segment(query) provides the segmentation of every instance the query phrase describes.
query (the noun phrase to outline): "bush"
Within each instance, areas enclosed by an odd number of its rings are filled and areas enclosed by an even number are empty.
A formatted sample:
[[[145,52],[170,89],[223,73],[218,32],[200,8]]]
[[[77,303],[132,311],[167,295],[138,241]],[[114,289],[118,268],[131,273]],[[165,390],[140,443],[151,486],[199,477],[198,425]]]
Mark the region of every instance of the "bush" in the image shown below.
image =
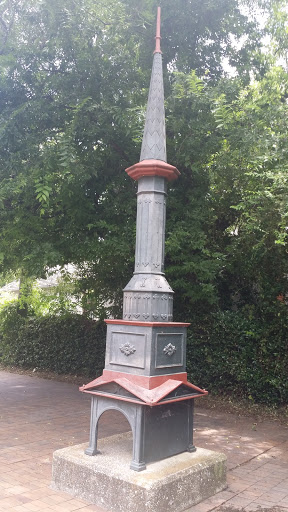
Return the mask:
[[[49,370],[61,373],[83,374],[94,377],[100,374],[104,366],[105,350],[105,340],[106,326],[77,314],[68,314],[64,316],[23,317],[17,313],[17,302],[3,309],[0,316],[0,347],[1,359],[4,364],[16,365],[25,368],[33,368]]]
[[[201,322],[201,326],[195,327],[191,326],[190,330],[194,330],[188,338],[187,349],[187,371],[192,382],[213,392],[232,394],[270,405],[280,405],[288,402],[288,355],[287,348],[288,316],[287,307],[284,303],[275,306],[274,310],[261,315],[256,315],[252,308],[244,308],[240,311],[226,311],[213,314]]]
[[[212,392],[239,396],[270,405],[280,405],[288,403],[288,353],[287,349],[288,311],[285,303],[281,303],[269,310],[258,312],[251,306],[247,306],[237,311],[220,311],[201,318],[190,327],[187,345],[187,371],[191,382]],[[54,371],[58,373],[84,374],[88,377],[97,377],[101,372],[104,365],[106,330],[105,324],[88,319],[81,315],[70,313],[63,315],[22,317],[19,313],[17,300],[0,311],[0,353],[4,364],[16,365],[26,368],[35,368]]]

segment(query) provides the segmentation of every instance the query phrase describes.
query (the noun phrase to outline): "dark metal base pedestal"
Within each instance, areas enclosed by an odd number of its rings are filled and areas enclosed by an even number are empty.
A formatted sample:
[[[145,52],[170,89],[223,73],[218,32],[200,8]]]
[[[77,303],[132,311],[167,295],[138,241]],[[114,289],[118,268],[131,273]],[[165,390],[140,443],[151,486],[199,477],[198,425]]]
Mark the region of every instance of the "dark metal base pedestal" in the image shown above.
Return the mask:
[[[95,395],[91,397],[90,445],[84,452],[89,456],[97,455],[98,423],[101,416],[105,411],[113,409],[122,413],[127,419],[130,424],[133,436],[133,452],[130,468],[135,471],[141,471],[146,469],[146,464],[152,462],[158,461],[166,458],[187,451],[193,453],[196,449],[193,444],[193,412],[194,404],[193,399],[184,400],[167,404],[163,404],[153,407],[148,406]]]

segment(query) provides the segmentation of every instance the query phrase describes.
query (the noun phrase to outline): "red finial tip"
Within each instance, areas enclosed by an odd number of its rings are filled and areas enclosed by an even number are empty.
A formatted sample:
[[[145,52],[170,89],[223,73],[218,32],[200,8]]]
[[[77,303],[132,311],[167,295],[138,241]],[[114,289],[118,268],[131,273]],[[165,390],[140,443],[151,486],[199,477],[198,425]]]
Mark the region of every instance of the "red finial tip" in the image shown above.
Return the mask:
[[[156,35],[155,40],[156,38],[156,44],[155,48],[154,53],[162,53],[160,47],[160,42],[161,38],[160,33],[161,13],[161,7],[158,7],[157,12],[157,20],[156,31]]]

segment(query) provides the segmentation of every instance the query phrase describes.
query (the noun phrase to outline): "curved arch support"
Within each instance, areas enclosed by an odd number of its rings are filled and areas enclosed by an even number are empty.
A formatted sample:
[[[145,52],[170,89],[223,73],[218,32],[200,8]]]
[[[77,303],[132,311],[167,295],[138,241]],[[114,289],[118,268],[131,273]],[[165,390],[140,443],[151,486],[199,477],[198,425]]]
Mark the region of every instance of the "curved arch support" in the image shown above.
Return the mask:
[[[133,453],[130,468],[135,471],[141,471],[146,469],[146,465],[144,459],[144,438],[143,434],[144,426],[144,415],[143,406],[139,404],[133,404],[120,401],[115,402],[106,397],[92,396],[91,405],[90,435],[89,446],[85,451],[85,455],[93,456],[98,454],[101,452],[97,449],[98,433],[98,424],[101,417],[107,410],[115,410],[123,414],[129,422],[133,436]]]

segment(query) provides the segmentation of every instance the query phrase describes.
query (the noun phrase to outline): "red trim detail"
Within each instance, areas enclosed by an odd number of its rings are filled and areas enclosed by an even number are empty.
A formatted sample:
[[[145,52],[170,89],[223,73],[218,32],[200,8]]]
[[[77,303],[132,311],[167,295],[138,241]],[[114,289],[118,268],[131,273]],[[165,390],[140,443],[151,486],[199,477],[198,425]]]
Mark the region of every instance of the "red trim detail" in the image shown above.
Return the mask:
[[[157,12],[157,20],[156,31],[156,35],[155,40],[156,38],[156,44],[154,54],[157,53],[162,53],[160,46],[161,35],[160,34],[161,16],[161,7],[158,7]]]
[[[172,181],[178,178],[180,174],[177,168],[160,160],[151,159],[147,160],[144,160],[126,169],[127,174],[136,181],[145,176],[160,176],[165,177],[168,181]]]
[[[149,390],[157,387],[161,385],[168,380],[175,380],[185,382],[187,382],[187,372],[173,374],[169,375],[169,374],[153,376],[146,376],[140,375],[130,374],[123,372],[103,369],[103,377],[107,380],[113,380],[123,378],[130,380],[137,385]]]
[[[166,401],[170,403],[177,401],[191,399],[208,394],[208,392],[188,382],[186,373],[179,374],[148,377],[143,376],[139,376],[106,370],[104,370],[103,375],[95,380],[79,389],[83,392],[100,396],[105,396],[138,404],[140,399],[145,405],[152,406],[160,405],[162,400],[181,385],[183,384],[195,391],[199,393],[193,397],[184,396],[172,398]],[[104,391],[97,390],[98,386],[114,382],[136,397],[124,397],[113,395]]]
[[[108,324],[130,325],[140,326],[157,327],[162,327],[166,326],[171,327],[187,327],[191,325],[191,323],[173,322],[142,322],[125,320],[109,319],[104,319],[105,323]]]
[[[140,400],[134,400],[133,398],[116,396],[111,396],[111,394],[105,393],[106,392],[100,393],[96,391],[87,391],[83,390],[83,392],[88,394],[102,396],[112,399],[133,403],[138,403],[136,404],[142,403],[138,401]],[[209,393],[205,390],[203,394],[195,395],[192,397],[180,397],[169,400],[164,401],[166,402],[154,403],[150,403],[146,402],[141,405],[145,405],[153,407],[153,406],[162,405],[165,403],[172,403],[185,400],[199,398],[208,394]]]

